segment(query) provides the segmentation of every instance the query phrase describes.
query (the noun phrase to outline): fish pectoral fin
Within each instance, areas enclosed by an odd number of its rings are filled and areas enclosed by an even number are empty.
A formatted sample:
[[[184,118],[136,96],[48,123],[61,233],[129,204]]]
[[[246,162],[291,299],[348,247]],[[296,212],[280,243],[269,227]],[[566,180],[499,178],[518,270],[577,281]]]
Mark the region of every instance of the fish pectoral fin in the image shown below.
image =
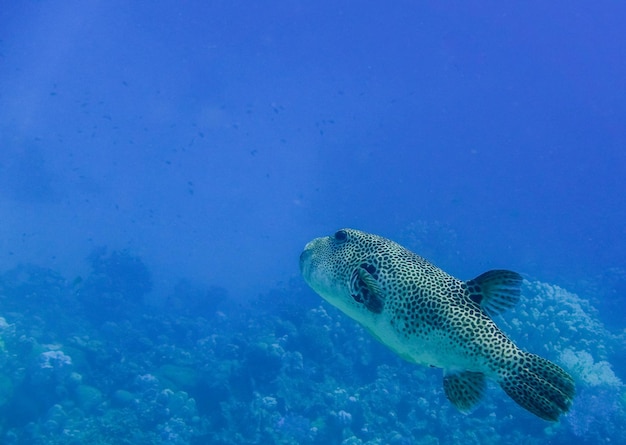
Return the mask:
[[[380,284],[372,274],[366,268],[362,266],[357,268],[353,275],[352,296],[356,301],[365,305],[368,310],[375,313],[381,313],[383,308],[384,300],[384,295]]]
[[[486,387],[485,375],[477,372],[465,371],[458,373],[454,373],[444,372],[443,386],[447,398],[458,410],[464,413],[468,413],[475,404],[481,399]]]
[[[359,267],[358,272],[359,277],[362,281],[372,293],[376,295],[376,297],[381,298],[382,296],[382,290],[380,285],[378,281],[374,278],[370,272],[363,267]]]
[[[515,306],[521,295],[521,291],[522,277],[518,273],[506,270],[491,270],[480,275],[472,280],[466,281],[466,294],[469,298],[480,306],[484,311],[490,315],[496,315]]]

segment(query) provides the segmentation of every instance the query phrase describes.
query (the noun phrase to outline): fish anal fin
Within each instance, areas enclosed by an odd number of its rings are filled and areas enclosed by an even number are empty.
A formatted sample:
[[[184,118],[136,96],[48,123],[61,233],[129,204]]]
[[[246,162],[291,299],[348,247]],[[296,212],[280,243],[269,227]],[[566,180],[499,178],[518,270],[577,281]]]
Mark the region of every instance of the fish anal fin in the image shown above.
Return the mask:
[[[486,312],[491,315],[495,315],[503,312],[515,306],[520,297],[521,292],[522,276],[515,272],[506,270],[490,270],[473,279],[465,282],[467,296],[481,307]]]
[[[479,402],[486,388],[486,383],[484,374],[476,372],[466,371],[457,373],[444,373],[443,385],[446,396],[451,403],[460,411],[467,414],[475,404]]]

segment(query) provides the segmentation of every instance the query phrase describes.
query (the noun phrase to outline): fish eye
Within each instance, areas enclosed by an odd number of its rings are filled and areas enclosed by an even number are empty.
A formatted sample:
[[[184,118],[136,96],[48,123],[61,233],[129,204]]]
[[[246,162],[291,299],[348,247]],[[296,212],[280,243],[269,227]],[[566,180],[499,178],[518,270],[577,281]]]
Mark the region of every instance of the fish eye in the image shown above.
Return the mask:
[[[347,232],[344,230],[340,230],[336,232],[335,231],[334,238],[335,240],[341,242],[346,241],[348,236]]]

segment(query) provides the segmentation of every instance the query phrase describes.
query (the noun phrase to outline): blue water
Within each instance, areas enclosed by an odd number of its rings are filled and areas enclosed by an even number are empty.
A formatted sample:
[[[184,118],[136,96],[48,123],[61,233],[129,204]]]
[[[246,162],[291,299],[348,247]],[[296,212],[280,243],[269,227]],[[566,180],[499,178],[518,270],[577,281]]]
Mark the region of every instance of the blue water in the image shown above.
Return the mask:
[[[0,10],[0,440],[8,444],[131,443],[135,444],[266,443],[380,444],[589,443],[626,442],[625,344],[626,96],[626,7],[618,2],[353,2],[246,1],[112,2],[4,2]],[[306,241],[350,226],[397,240],[459,278],[468,279],[494,267],[516,270],[527,279],[519,306],[495,321],[519,344],[559,363],[577,379],[577,395],[571,412],[555,424],[540,421],[513,403],[494,385],[474,413],[460,415],[443,396],[440,371],[402,362],[343,314],[322,301],[300,278],[297,259]]]

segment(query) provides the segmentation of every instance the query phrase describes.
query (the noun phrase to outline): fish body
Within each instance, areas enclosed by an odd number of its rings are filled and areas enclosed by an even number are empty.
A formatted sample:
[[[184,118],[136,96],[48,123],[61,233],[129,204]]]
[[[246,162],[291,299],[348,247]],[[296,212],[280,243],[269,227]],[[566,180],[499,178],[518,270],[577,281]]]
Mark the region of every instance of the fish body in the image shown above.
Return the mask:
[[[304,279],[319,295],[365,327],[373,336],[409,362],[442,368],[444,372],[444,390],[449,400],[461,411],[468,412],[481,398],[488,378],[496,381],[512,399],[529,411],[544,419],[553,421],[569,410],[575,392],[573,379],[562,369],[548,360],[522,350],[499,329],[491,317],[515,305],[519,298],[522,277],[514,272],[503,270],[489,271],[472,280],[462,281],[448,274],[423,258],[388,239],[352,229],[341,229],[331,236],[318,238],[307,244],[300,257],[300,267]]]

